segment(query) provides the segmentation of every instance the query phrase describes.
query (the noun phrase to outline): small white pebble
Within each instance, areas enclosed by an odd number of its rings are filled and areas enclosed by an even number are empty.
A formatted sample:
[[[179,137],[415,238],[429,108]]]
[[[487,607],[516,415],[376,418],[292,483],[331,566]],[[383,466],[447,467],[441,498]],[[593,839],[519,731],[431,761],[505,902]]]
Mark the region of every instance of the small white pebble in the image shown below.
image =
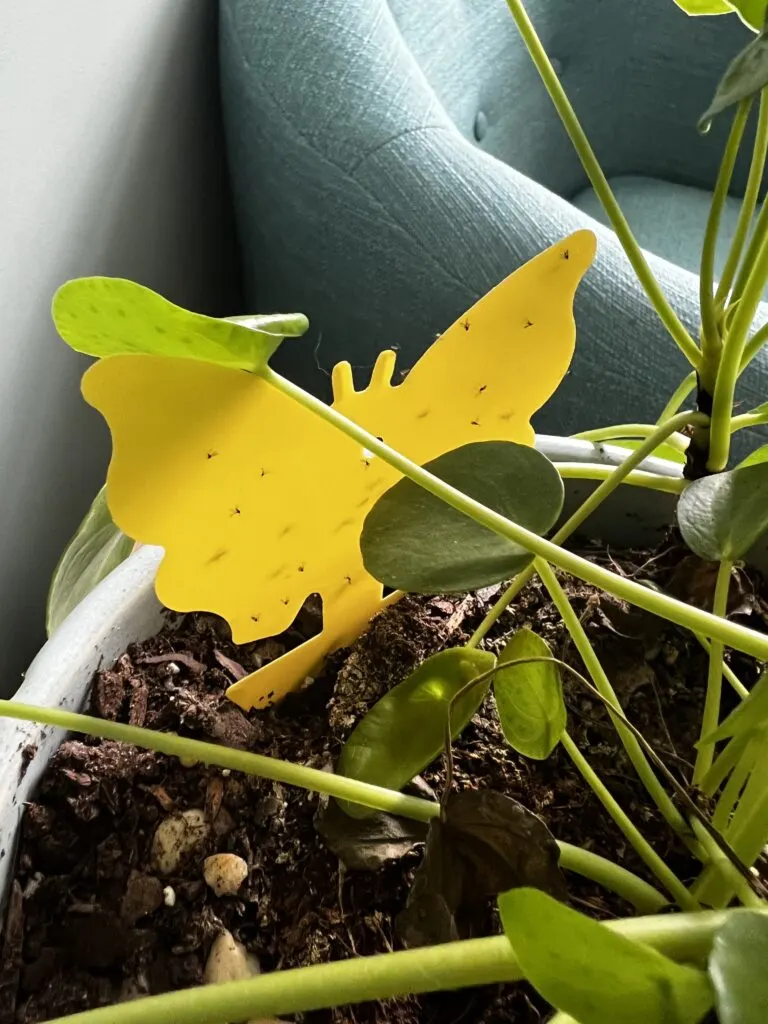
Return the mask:
[[[172,886],[168,885],[163,890],[163,901],[165,906],[171,908],[175,906],[176,900],[176,893]]]
[[[152,844],[152,859],[157,871],[163,875],[171,875],[176,871],[183,856],[191,851],[207,838],[210,832],[210,827],[202,810],[190,809],[166,818],[157,826]]]
[[[230,932],[225,930],[213,941],[204,970],[204,983],[210,984],[248,979],[261,973],[258,959],[247,951],[244,945],[234,939]]]
[[[223,768],[221,772],[222,777],[228,778],[231,774],[231,770],[227,768]]]
[[[167,673],[170,675],[177,675],[180,673],[180,669],[179,665],[174,662],[168,662],[166,668]]]
[[[203,873],[206,884],[210,887],[217,896],[235,895],[248,875],[248,866],[244,859],[232,853],[219,853],[208,857],[204,862]]]

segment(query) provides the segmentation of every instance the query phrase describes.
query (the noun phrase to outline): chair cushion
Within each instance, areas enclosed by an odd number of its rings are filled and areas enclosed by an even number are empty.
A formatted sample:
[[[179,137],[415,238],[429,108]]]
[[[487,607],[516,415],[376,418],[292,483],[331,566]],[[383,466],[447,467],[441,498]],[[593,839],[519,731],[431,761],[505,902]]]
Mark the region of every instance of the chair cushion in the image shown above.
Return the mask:
[[[691,272],[698,274],[704,234],[712,196],[710,191],[653,178],[634,176],[618,176],[610,181],[611,187],[636,237],[643,248]],[[729,196],[723,210],[715,260],[716,277],[721,273],[734,233],[740,208],[740,199]],[[590,188],[575,195],[572,200],[575,206],[603,224],[610,224],[594,191]]]

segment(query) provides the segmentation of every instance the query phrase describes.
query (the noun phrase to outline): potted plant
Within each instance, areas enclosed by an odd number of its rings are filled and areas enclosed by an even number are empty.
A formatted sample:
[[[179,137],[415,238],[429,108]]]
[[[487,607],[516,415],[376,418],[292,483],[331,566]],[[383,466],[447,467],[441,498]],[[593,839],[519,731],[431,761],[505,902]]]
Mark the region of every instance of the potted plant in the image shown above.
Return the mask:
[[[702,1022],[714,1007],[721,1021],[758,1021],[766,1002],[759,960],[768,943],[765,889],[758,864],[768,832],[764,785],[768,636],[728,617],[736,564],[753,555],[767,525],[768,462],[762,449],[726,471],[733,430],[768,419],[764,408],[734,416],[733,391],[737,375],[764,339],[746,336],[768,275],[768,237],[758,225],[745,248],[768,140],[768,106],[763,92],[743,230],[736,240],[730,279],[715,290],[710,267],[719,211],[753,95],[761,89],[762,34],[728,72],[711,113],[728,100],[739,103],[714,200],[702,265],[702,330],[698,345],[675,320],[621,219],[616,223],[644,284],[693,367],[656,424],[600,428],[567,452],[590,451],[590,459],[569,470],[561,441],[532,442],[526,418],[566,369],[572,293],[591,256],[589,233],[579,233],[538,257],[454,324],[400,388],[389,388],[395,359],[386,354],[377,362],[370,389],[356,393],[344,368],[335,373],[335,406],[328,407],[270,371],[267,356],[300,321],[213,321],[178,310],[137,286],[100,279],[75,283],[60,295],[55,317],[62,335],[103,359],[86,376],[85,393],[110,422],[115,448],[109,483],[110,507],[130,537],[166,548],[159,590],[169,606],[185,612],[204,601],[248,641],[272,623],[287,624],[316,582],[323,599],[323,630],[249,674],[214,628],[200,643],[236,681],[229,692],[242,708],[265,706],[302,683],[301,673],[353,639],[383,602],[381,586],[415,595],[491,593],[429,607],[454,622],[472,608],[472,635],[416,657],[409,671],[394,679],[389,658],[396,634],[376,645],[373,658],[336,671],[328,722],[336,770],[245,750],[192,738],[189,723],[207,723],[204,685],[189,693],[164,676],[166,700],[184,704],[169,720],[187,733],[143,728],[150,697],[130,694],[120,668],[97,676],[98,717],[78,715],[94,667],[156,630],[161,610],[149,587],[160,553],[146,546],[117,568],[60,627],[77,644],[59,696],[32,707],[19,700],[0,704],[3,717],[130,744],[205,770],[205,812],[177,808],[184,783],[148,787],[166,815],[150,834],[154,871],[167,877],[167,842],[187,853],[215,837],[238,835],[235,821],[217,825],[233,772],[323,794],[335,801],[315,814],[326,844],[346,863],[380,865],[423,840],[425,849],[397,921],[406,950],[255,977],[242,948],[227,985],[173,992],[82,1013],[83,1024],[163,1019],[220,1022],[526,978],[556,1012],[557,1021],[659,1020]],[[696,761],[680,775],[627,713],[584,622],[597,601],[607,628],[626,642],[627,619],[611,621],[602,593],[678,627],[670,658],[702,647],[707,681],[686,750]],[[678,528],[697,561],[697,599],[683,602],[597,551],[589,559],[562,546],[623,482],[630,493],[676,502]],[[624,840],[613,860],[556,839],[532,809],[495,785],[473,785],[474,715],[499,743],[484,754],[505,764],[510,749],[533,774],[539,764],[568,762]],[[578,694],[615,730],[609,756],[625,758],[643,800],[626,809],[594,765],[600,755],[566,703]],[[641,914],[604,925],[566,906],[562,868],[591,879],[635,906]],[[616,208],[519,2],[509,5],[610,213]],[[540,367],[530,345],[517,348],[518,390],[511,395],[495,346],[493,324],[511,324],[510,309],[519,317],[518,334],[536,328],[550,358]],[[31,786],[59,737],[36,729],[8,736],[21,757],[15,800]],[[99,756],[90,748],[69,750],[65,776],[82,790],[92,785]],[[177,893],[140,864],[129,885],[152,889],[151,913],[176,906]],[[201,662],[183,651],[129,653],[130,664],[179,665],[202,678]],[[20,697],[37,702],[59,655],[53,643],[33,667]],[[572,473],[600,484],[562,520],[563,483]],[[236,897],[245,875],[229,887],[205,862],[205,883],[217,898]],[[686,449],[685,472],[652,456],[665,444]],[[315,429],[322,435],[313,450],[318,465],[303,465],[296,446]],[[5,943],[17,941],[20,889],[15,885]],[[284,720],[307,712],[310,686],[288,701]],[[504,934],[479,937],[494,899]],[[238,531],[253,509],[261,562],[253,561],[254,537]],[[425,771],[440,791],[402,792]],[[724,657],[726,647],[740,654],[750,689]],[[288,805],[280,795],[270,806],[283,832]],[[621,455],[602,443],[611,437],[636,445]],[[697,381],[697,410],[677,411]],[[76,910],[104,922],[99,900]],[[162,358],[145,351],[154,334],[162,338]],[[186,879],[183,899],[194,902],[202,892]],[[209,902],[221,923],[234,905]],[[113,849],[107,834],[98,846],[97,864]],[[399,391],[396,416],[380,400]],[[731,711],[723,697],[724,677],[735,693]],[[30,900],[46,879],[27,879]],[[566,577],[592,587],[586,598]],[[515,423],[513,400],[526,410]],[[646,838],[652,820],[663,830]],[[119,615],[122,638],[110,630]]]

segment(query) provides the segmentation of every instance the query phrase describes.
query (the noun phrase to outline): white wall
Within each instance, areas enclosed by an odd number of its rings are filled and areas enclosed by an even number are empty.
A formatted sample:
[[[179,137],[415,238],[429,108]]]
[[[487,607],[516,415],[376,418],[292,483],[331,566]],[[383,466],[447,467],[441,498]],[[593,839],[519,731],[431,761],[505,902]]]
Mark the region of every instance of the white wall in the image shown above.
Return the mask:
[[[0,5],[0,693],[11,693],[43,637],[43,607],[48,581],[59,552],[85,510],[105,471],[108,439],[99,417],[83,404],[77,384],[87,361],[71,353],[54,333],[49,314],[52,293],[65,279],[90,273],[130,277],[198,310],[217,313],[237,313],[233,245],[218,115],[215,0],[1,0]]]

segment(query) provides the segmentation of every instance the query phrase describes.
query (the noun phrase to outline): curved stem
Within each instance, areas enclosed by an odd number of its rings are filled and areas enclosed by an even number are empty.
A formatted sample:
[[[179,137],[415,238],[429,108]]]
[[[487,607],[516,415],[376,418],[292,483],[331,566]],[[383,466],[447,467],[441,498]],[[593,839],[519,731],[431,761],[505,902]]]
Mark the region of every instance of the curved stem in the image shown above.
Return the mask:
[[[719,721],[721,701],[724,645],[719,639],[713,639],[710,646],[706,696],[692,780],[694,785],[700,784],[712,765],[714,753],[714,743],[702,741],[716,730]],[[713,614],[724,618],[727,611],[727,605],[733,562],[724,559],[718,566],[713,603]]]
[[[656,473],[641,471],[634,471],[627,474],[621,482],[626,485],[640,487],[656,491],[679,495],[684,489],[686,485],[685,481],[681,478],[662,476]],[[610,480],[615,470],[614,467],[599,464],[579,463],[553,463],[563,480],[572,479],[603,481]]]
[[[738,898],[745,907],[759,910],[765,908],[765,903],[750,887],[731,862],[712,839],[705,829],[701,828],[700,823],[694,820],[692,826],[700,843],[705,850],[708,858],[708,868],[733,886]]]
[[[382,442],[337,411],[266,367],[258,374],[272,386],[334,426],[433,495],[481,525],[585,581],[617,597],[692,631],[721,638],[728,645],[762,660],[768,660],[768,636],[712,615],[605,569],[516,524],[453,487]],[[637,465],[630,456],[620,468]],[[642,446],[631,454],[637,457],[642,450]],[[685,414],[694,422],[696,414]]]
[[[697,413],[683,411],[659,424],[655,431],[624,460],[621,465],[616,467],[559,529],[552,538],[554,544],[560,545],[566,541],[599,506],[651,453],[673,433],[689,424],[705,420]],[[470,639],[469,646],[477,646],[501,615],[532,577],[535,569],[531,566],[516,577],[486,615]]]
[[[756,761],[759,751],[760,739],[751,738],[742,746],[736,748],[741,753],[734,766],[728,781],[718,799],[712,818],[712,826],[721,832],[725,832],[732,814]],[[730,746],[735,742],[732,738]]]
[[[731,434],[735,433],[742,429],[768,424],[768,409],[764,412],[760,413],[746,413],[733,417],[730,422],[730,430]]]
[[[573,609],[567,596],[550,565],[542,559],[537,558],[534,563],[535,569],[557,609],[596,688],[611,707],[622,713],[621,705],[578,617]],[[611,719],[626,752],[642,783],[668,823],[679,834],[684,835],[690,832],[688,825],[661,784],[635,736],[609,708]]]
[[[727,663],[723,662],[723,674],[736,694],[743,700],[749,695],[749,691],[739,679]],[[711,642],[706,638],[699,634],[695,634],[696,639],[708,654],[711,650]]]
[[[638,855],[670,894],[674,902],[685,910],[697,911],[701,908],[682,883],[656,852],[620,806],[566,731],[561,737],[561,743],[577,769]]]
[[[654,425],[637,423],[631,423],[592,429],[571,435],[573,438],[597,442],[615,439],[644,439],[652,435],[658,429],[658,424]],[[679,433],[671,433],[665,442],[680,452],[684,453],[690,440]]]
[[[728,139],[724,150],[708,217],[702,250],[699,282],[701,318],[702,322],[701,339],[702,357],[700,371],[701,385],[708,394],[712,393],[722,346],[716,312],[714,293],[714,273],[716,244],[722,212],[728,194],[734,167],[752,102],[751,97],[740,101],[733,119]]]
[[[715,759],[711,768],[699,786],[701,792],[711,799],[741,759],[748,741],[743,737],[732,737],[725,747]],[[717,819],[717,808],[712,821],[712,826],[722,832],[723,826],[721,821]]]
[[[677,387],[669,399],[657,421],[657,425],[661,425],[677,413],[681,406],[697,386],[697,375],[695,371],[691,371],[681,382]]]
[[[174,735],[109,721],[64,710],[25,705],[0,699],[0,716],[51,725],[65,730],[118,741],[169,755],[193,760],[277,781],[427,823],[440,814],[439,804],[315,769],[268,757]],[[582,875],[616,892],[643,913],[653,912],[665,904],[664,898],[646,882],[620,866],[590,851],[563,842],[559,843],[561,867]]]
[[[654,276],[612,192],[605,176],[541,42],[520,0],[507,0],[508,6],[527,49],[575,149],[584,169],[645,292],[667,330],[694,369],[699,367],[701,355],[696,344],[672,308]]]
[[[521,980],[523,975],[508,938],[496,936],[327,963],[263,974],[251,979],[193,988],[100,1008],[53,1020],[48,1024],[150,1024],[157,1021],[172,1021],[176,1024],[225,1024],[229,1021],[289,1014],[441,990]],[[666,914],[604,922],[602,926],[635,942],[643,943],[680,962],[699,963],[707,958],[715,934],[732,915],[746,912],[739,909],[722,912],[707,911],[687,914]]]
[[[725,303],[732,284],[754,215],[762,181],[768,147],[768,93],[764,89],[760,97],[759,113],[748,179],[731,245],[716,292],[715,301],[718,306]]]
[[[768,322],[759,328],[749,340],[745,346],[739,371],[740,375],[746,367],[760,351],[768,340]]]

